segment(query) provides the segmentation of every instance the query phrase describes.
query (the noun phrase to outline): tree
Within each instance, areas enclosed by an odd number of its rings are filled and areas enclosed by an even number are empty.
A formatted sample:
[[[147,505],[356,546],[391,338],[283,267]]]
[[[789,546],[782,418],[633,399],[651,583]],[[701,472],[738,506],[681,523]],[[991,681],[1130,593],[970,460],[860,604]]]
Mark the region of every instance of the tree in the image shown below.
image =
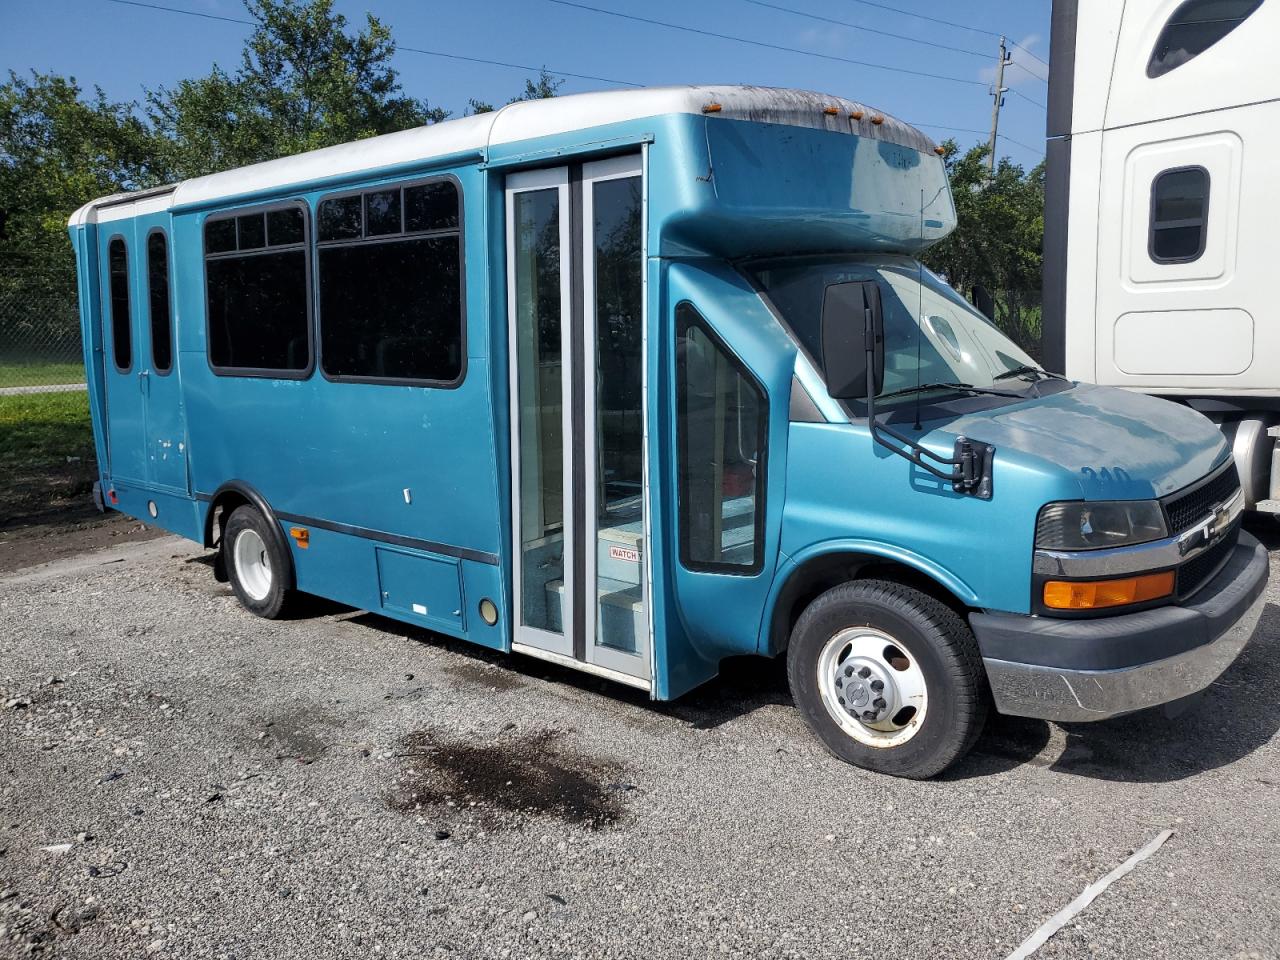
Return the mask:
[[[215,64],[208,76],[179,82],[173,89],[162,87],[148,93],[150,121],[166,141],[170,167],[178,177],[194,176],[444,120],[450,112],[404,94],[391,60],[396,48],[389,29],[370,13],[362,30],[352,33],[344,16],[333,11],[333,0],[245,0],[256,26],[243,51],[240,66],[234,75]]]
[[[957,289],[976,301],[984,291],[994,299],[995,320],[1002,330],[1032,355],[1039,357],[1041,346],[1040,284],[1043,259],[1044,162],[1027,172],[1004,157],[988,182],[986,163],[987,147],[979,144],[962,154],[953,140],[943,143],[945,161],[955,203],[958,223],[954,232],[924,253],[924,261]]]
[[[508,100],[507,104],[540,99],[548,99],[557,96],[559,89],[563,86],[564,80],[556,77],[543,66],[536,80],[527,77],[524,91]],[[468,101],[468,115],[475,115],[494,111],[495,107],[491,103],[473,98]]]
[[[88,97],[74,78],[32,72],[29,80],[10,71],[7,82],[0,84],[0,260],[5,266],[0,283],[10,288],[17,280],[12,271],[51,273],[70,282],[73,264],[65,233],[68,215],[87,200],[113,192],[151,186],[166,175],[153,133],[135,113],[135,104],[111,102],[98,87]]]

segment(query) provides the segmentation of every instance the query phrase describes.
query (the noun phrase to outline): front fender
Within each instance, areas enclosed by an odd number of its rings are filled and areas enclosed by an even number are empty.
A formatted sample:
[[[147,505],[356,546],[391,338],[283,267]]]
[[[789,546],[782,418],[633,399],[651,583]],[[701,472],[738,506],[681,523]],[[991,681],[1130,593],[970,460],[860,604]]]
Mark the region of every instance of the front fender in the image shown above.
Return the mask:
[[[941,585],[967,606],[979,606],[978,595],[970,585],[958,574],[928,558],[896,545],[870,539],[850,538],[835,538],[811,544],[793,556],[782,554],[765,606],[758,633],[757,652],[763,655],[777,654],[770,639],[773,621],[779,600],[792,577],[812,561],[826,556],[855,554],[892,561],[913,569]]]

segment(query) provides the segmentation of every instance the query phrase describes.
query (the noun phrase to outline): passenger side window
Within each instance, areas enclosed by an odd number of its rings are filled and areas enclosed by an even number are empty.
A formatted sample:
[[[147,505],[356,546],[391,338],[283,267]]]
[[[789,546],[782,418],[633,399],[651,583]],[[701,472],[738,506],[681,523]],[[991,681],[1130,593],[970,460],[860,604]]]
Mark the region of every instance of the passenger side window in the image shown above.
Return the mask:
[[[208,219],[204,226],[209,361],[217,374],[301,378],[311,370],[309,271],[304,208],[299,202],[285,206]]]
[[[1154,79],[1176,69],[1208,49],[1230,33],[1261,6],[1262,0],[1188,0],[1175,10],[1158,37],[1147,68],[1147,76]]]
[[[113,361],[118,371],[127,372],[132,368],[130,305],[127,247],[124,238],[118,235],[111,238],[108,247],[109,301]]]
[[[169,275],[169,261],[166,236],[162,230],[153,230],[147,238],[148,289],[152,356],[153,368],[158,374],[168,374],[172,368],[172,338]]]
[[[1154,262],[1164,264],[1195,262],[1205,251],[1210,178],[1205,167],[1196,166],[1164,170],[1153,179],[1149,236],[1149,255]]]
[[[318,256],[322,371],[330,378],[379,382],[388,381],[453,386],[462,381],[464,362],[463,285],[460,198],[455,180],[438,179],[427,182],[388,187],[320,201]]]
[[[676,308],[678,516],[681,563],[689,569],[729,573],[756,573],[762,566],[767,403],[763,390],[711,331],[692,305],[686,302]]]

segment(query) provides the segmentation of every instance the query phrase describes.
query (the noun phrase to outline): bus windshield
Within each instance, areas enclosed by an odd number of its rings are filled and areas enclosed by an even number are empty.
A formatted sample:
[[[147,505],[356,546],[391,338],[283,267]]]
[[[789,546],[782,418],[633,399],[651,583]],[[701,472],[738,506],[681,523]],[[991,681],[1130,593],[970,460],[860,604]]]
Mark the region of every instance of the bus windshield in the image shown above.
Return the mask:
[[[820,326],[824,293],[827,285],[849,281],[878,280],[884,316],[885,370],[879,395],[894,406],[899,397],[909,402],[922,394],[931,399],[957,389],[941,385],[954,384],[1012,392],[1027,386],[1014,371],[1033,375],[1039,365],[941,279],[909,258],[878,256],[857,258],[787,260],[754,264],[748,268],[812,359],[821,360]],[[917,392],[919,385],[938,385]]]

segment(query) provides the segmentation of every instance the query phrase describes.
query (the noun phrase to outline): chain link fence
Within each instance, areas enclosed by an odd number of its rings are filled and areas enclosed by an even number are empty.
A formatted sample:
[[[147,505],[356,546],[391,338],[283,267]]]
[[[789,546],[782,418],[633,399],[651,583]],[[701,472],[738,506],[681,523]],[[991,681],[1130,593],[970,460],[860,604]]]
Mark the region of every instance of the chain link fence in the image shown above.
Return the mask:
[[[0,395],[53,392],[83,389],[85,380],[74,273],[0,264]]]

